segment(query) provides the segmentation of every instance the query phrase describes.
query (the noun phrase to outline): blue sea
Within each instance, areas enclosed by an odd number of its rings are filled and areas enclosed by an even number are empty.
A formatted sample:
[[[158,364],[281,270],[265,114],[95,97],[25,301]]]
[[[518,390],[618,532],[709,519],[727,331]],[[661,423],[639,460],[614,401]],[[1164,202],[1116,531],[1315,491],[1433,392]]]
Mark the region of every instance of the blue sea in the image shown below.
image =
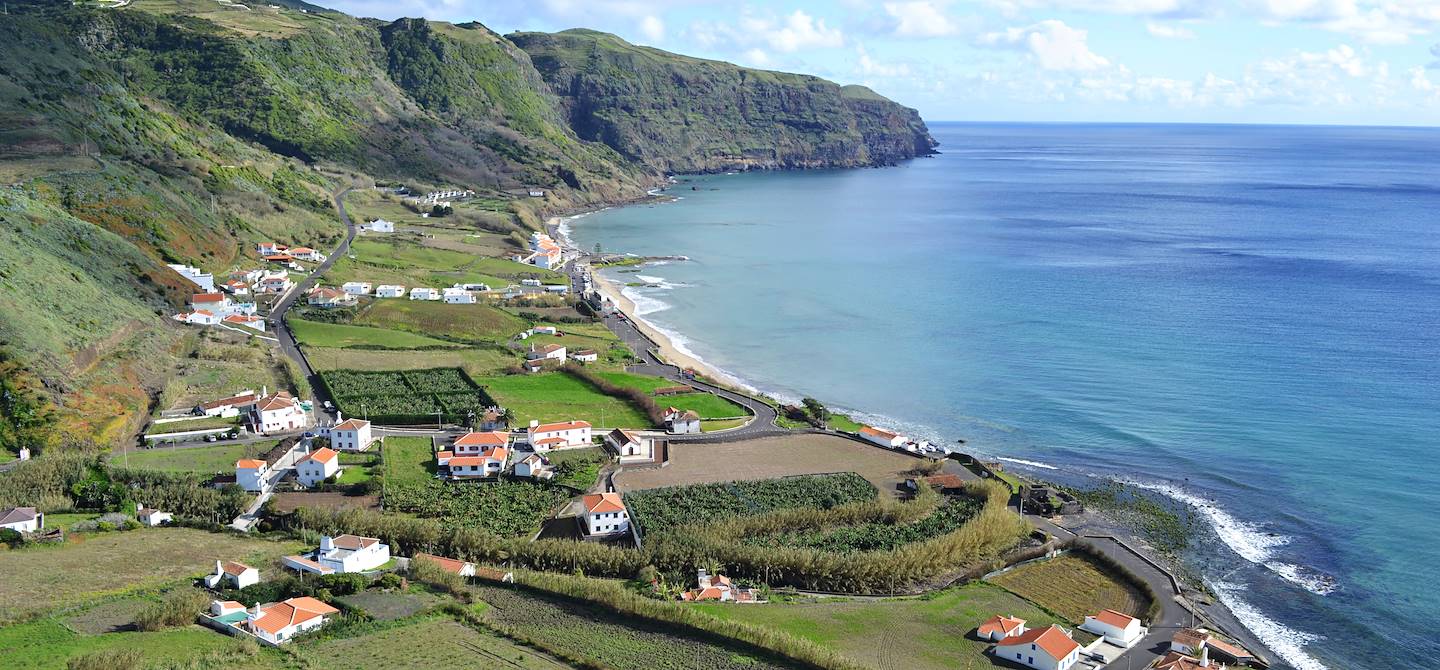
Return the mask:
[[[1440,326],[1440,131],[1427,129],[1257,126],[933,124],[943,154],[884,169],[717,175],[685,178],[669,191],[679,201],[606,210],[570,222],[571,235],[583,248],[691,258],[612,277],[654,286],[627,289],[642,316],[700,357],[758,389],[786,399],[808,394],[882,424],[948,443],[963,437],[971,449],[1055,480],[1113,477],[1186,504],[1203,525],[1185,559],[1285,665],[1301,670],[1432,667],[1440,649]]]

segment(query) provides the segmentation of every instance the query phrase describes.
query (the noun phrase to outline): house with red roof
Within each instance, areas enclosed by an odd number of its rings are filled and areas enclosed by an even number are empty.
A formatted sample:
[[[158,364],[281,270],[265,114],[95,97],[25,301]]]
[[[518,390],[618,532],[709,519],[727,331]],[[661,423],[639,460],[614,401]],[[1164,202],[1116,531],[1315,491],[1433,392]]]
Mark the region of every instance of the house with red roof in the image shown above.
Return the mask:
[[[979,626],[976,631],[978,638],[989,641],[997,642],[1009,636],[1023,634],[1026,630],[1026,620],[1009,616],[996,615]]]
[[[258,603],[248,609],[236,601],[212,601],[210,613],[207,618],[216,624],[227,627],[233,632],[247,633],[269,645],[278,646],[303,633],[322,626],[339,610],[315,598],[306,596],[294,598],[262,606]]]
[[[254,404],[258,399],[258,395],[252,390],[245,390],[232,396],[199,404],[193,410],[196,415],[217,416],[233,415],[240,410],[245,409]]]
[[[279,432],[305,429],[309,422],[309,418],[300,401],[287,392],[282,391],[262,397],[250,407],[250,414],[248,420],[256,432],[265,433]]]
[[[1127,648],[1133,645],[1141,639],[1147,631],[1137,618],[1112,609],[1105,609],[1094,615],[1087,615],[1084,621],[1079,628],[1103,637],[1108,643]]]
[[[692,410],[684,411],[674,407],[668,407],[663,414],[667,432],[671,434],[694,434],[702,432],[701,427],[701,419],[698,413]]]
[[[628,514],[620,494],[615,492],[586,494],[581,500],[582,510],[580,517],[583,530],[586,537],[600,537],[621,534],[629,531],[630,525]]]
[[[899,448],[909,441],[907,437],[891,431],[867,426],[863,426],[858,434],[864,439],[880,446],[888,448]]]
[[[272,242],[264,242],[257,245],[257,250],[260,255],[265,256],[280,254],[288,250],[288,246]]]
[[[338,452],[328,447],[322,447],[295,464],[297,480],[306,487],[312,487],[332,477],[338,477],[341,472]]]
[[[372,434],[371,425],[369,421],[352,418],[341,422],[331,427],[328,431],[328,436],[331,442],[330,447],[340,451],[361,452],[367,450],[376,441]]]
[[[203,582],[207,588],[230,588],[241,589],[257,583],[261,580],[259,571],[253,567],[233,561],[222,561],[217,559],[215,563],[215,572],[203,578]]]
[[[269,488],[268,479],[271,473],[267,462],[260,459],[241,459],[236,461],[236,482],[242,489],[252,492],[263,492]]]
[[[998,641],[992,652],[994,656],[1037,670],[1068,670],[1079,660],[1082,647],[1063,629],[1055,624],[1045,628],[1027,630],[1020,634],[1008,636]]]
[[[349,534],[334,536],[322,536],[319,548],[309,553],[282,557],[282,565],[296,571],[323,575],[339,573],[364,572],[378,568],[390,560],[390,547],[376,538],[365,537]]]
[[[527,430],[527,441],[534,451],[540,452],[563,448],[592,446],[592,427],[589,422],[578,420],[542,424],[532,419]]]
[[[712,601],[746,603],[765,603],[753,589],[736,587],[729,578],[723,575],[710,575],[706,569],[701,568],[697,572],[697,588],[685,591],[680,595],[680,599],[687,602]]]
[[[293,258],[313,262],[322,262],[326,260],[326,256],[322,253],[314,249],[307,247],[292,247],[285,252]]]

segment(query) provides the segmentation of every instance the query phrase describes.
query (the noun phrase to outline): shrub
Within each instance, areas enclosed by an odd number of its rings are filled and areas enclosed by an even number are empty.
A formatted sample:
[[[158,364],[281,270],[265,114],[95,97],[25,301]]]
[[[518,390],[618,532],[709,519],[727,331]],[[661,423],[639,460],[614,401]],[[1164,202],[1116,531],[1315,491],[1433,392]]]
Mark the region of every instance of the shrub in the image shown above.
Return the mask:
[[[13,548],[21,545],[24,541],[22,534],[18,531],[8,528],[0,529],[0,542]]]
[[[132,648],[120,648],[93,652],[74,657],[67,661],[67,670],[140,670],[143,666],[143,656],[140,650]]]
[[[203,591],[187,588],[182,588],[167,595],[163,600],[148,607],[136,617],[135,624],[139,630],[149,632],[187,625],[193,622],[198,614],[208,605],[209,597]]]
[[[439,589],[456,596],[466,594],[464,577],[446,570],[434,561],[426,558],[414,558],[409,565],[409,572],[412,579]]]

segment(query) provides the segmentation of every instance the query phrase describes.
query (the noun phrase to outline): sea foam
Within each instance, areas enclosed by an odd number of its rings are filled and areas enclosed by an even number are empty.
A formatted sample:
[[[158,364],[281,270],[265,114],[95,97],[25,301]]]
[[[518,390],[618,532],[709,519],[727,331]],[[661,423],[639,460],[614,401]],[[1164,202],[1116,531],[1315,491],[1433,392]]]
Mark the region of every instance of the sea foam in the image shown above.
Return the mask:
[[[1010,457],[1001,457],[995,457],[999,460],[1036,468],[1050,470],[1057,470],[1060,468],[1046,463]]]
[[[1245,591],[1244,587],[1223,582],[1216,582],[1208,584],[1220,600],[1235,616],[1269,648],[1297,670],[1329,670],[1326,666],[1303,649],[1306,645],[1323,637],[1318,635],[1290,628],[1266,616],[1250,603],[1239,595]]]

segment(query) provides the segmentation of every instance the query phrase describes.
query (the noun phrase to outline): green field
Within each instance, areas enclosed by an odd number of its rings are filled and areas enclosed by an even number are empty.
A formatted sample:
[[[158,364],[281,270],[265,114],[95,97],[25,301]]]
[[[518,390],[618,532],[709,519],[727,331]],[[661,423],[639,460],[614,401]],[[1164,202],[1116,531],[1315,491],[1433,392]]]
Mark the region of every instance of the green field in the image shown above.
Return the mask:
[[[392,436],[386,438],[382,448],[385,480],[387,485],[398,485],[424,483],[432,480],[435,466],[430,437],[402,437]]]
[[[306,660],[306,667],[339,670],[392,670],[396,668],[508,668],[514,670],[550,670],[570,667],[534,650],[523,647],[492,633],[478,631],[449,619],[436,617],[413,624],[391,628],[362,636],[328,640],[294,650],[297,656]]]
[[[972,632],[983,622],[998,613],[1024,618],[1032,628],[1059,622],[1030,603],[990,584],[977,583],[947,590],[928,597],[871,601],[842,599],[818,599],[792,603],[773,603],[755,606],[714,603],[693,605],[714,616],[770,627],[829,647],[858,663],[877,668],[914,668],[920,670],[978,670],[996,667],[983,652],[990,644],[975,639]]]
[[[724,398],[705,392],[697,392],[673,395],[655,396],[655,402],[662,406],[672,406],[682,410],[692,410],[698,413],[702,419],[724,419],[749,416],[748,410]],[[598,372],[597,375],[617,385],[641,390],[650,393],[657,389],[680,386],[684,384],[669,379],[621,372]]]
[[[169,472],[191,472],[205,474],[234,471],[236,461],[243,458],[252,458],[264,453],[276,445],[276,441],[262,441],[253,443],[237,444],[218,443],[214,446],[186,448],[154,448],[142,450],[135,450],[111,457],[112,465],[133,468]]]
[[[343,347],[366,346],[394,349],[412,349],[428,347],[450,347],[459,346],[454,343],[406,332],[381,328],[314,322],[301,319],[289,319],[289,324],[296,338],[301,344],[316,347]],[[383,301],[387,303],[412,303],[407,300],[394,299]]]
[[[553,372],[545,374],[492,376],[475,380],[501,405],[513,411],[516,418],[515,425],[525,425],[532,419],[544,422],[576,419],[590,422],[596,429],[621,427],[630,428],[650,428],[651,423],[644,413],[626,402],[602,393],[586,382],[563,372]]]
[[[178,433],[197,430],[234,427],[238,425],[238,419],[234,417],[227,418],[209,416],[149,425],[145,434],[159,434]]]
[[[456,283],[484,283],[495,289],[518,283],[521,278],[536,277],[548,283],[558,283],[564,280],[557,273],[503,259],[483,257],[461,251],[418,244],[399,235],[358,239],[351,245],[351,252],[356,258],[342,258],[336,262],[326,276],[327,283],[340,284],[351,280],[369,281],[373,283],[396,283],[408,286],[446,287]]]
[[[610,458],[607,452],[601,447],[559,450],[550,452],[547,457],[556,469],[556,477],[554,483],[581,489],[587,489],[596,483],[600,469]]]
[[[386,370],[407,370],[443,367],[460,367],[476,378],[496,374],[518,363],[519,359],[513,351],[487,348],[407,351],[398,350],[343,349],[306,347],[306,355],[316,370],[322,372],[340,369]]]
[[[516,316],[498,308],[484,304],[449,304],[437,301],[418,301],[394,299],[377,301],[363,310],[356,320],[356,324],[378,328],[447,338],[455,341],[505,343],[526,328],[525,322]]]
[[[111,650],[137,650],[146,664],[157,665],[177,664],[181,667],[191,667],[185,663],[206,661],[211,664],[202,667],[251,668],[275,667],[281,657],[274,651],[243,651],[242,641],[196,625],[156,632],[123,632],[88,635],[75,632],[54,619],[41,619],[0,629],[0,659],[4,668],[18,670],[65,670],[69,659],[77,656]]]

